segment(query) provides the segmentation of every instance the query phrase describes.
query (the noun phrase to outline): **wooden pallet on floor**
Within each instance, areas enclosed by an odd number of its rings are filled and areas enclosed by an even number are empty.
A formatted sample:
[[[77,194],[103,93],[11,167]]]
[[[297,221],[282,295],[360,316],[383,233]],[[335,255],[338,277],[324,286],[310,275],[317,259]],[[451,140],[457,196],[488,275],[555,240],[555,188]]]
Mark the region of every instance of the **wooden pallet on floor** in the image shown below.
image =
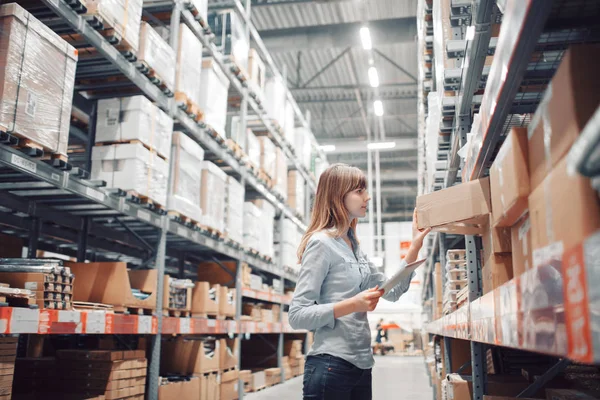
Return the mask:
[[[174,96],[177,104],[180,108],[186,112],[190,118],[197,122],[203,121],[204,117],[204,114],[200,107],[193,102],[185,93],[181,92],[175,92]]]

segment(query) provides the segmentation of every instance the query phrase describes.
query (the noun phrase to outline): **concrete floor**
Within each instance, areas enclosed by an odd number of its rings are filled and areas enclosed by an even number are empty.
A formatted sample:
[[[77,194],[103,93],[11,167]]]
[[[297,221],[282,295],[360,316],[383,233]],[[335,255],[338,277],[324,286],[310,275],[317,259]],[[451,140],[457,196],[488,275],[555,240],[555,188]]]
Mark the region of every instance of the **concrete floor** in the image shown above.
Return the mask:
[[[433,400],[433,394],[425,368],[423,357],[405,357],[393,356],[375,356],[376,361],[373,373],[373,400],[392,400],[396,399],[407,400]],[[253,400],[302,400],[302,375],[282,384],[257,393],[245,394],[244,399]]]

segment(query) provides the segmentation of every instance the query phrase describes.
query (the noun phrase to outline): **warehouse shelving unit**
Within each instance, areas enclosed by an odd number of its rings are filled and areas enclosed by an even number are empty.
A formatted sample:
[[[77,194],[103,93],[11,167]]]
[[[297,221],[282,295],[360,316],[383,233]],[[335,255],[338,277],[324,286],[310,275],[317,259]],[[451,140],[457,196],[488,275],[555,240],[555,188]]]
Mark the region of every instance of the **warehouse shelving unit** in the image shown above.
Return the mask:
[[[449,40],[444,49],[450,57],[462,59],[462,69],[447,71],[437,82],[447,83],[437,91],[459,90],[457,97],[443,98],[440,132],[450,133],[450,142],[439,140],[437,162],[443,165],[436,173],[437,179],[426,188],[424,173],[419,174],[421,193],[451,186],[462,178],[464,182],[485,176],[510,128],[525,125],[536,108],[568,45],[598,41],[598,23],[591,20],[600,12],[598,2],[582,1],[508,1],[499,2],[483,0],[467,1],[451,0],[451,15],[453,40]],[[529,270],[482,297],[480,246],[475,236],[453,237],[440,233],[433,233],[428,240],[429,261],[426,266],[422,298],[429,322],[424,328],[427,333],[443,338],[446,369],[451,365],[450,339],[469,340],[474,400],[482,399],[486,389],[486,349],[488,345],[553,356],[560,360],[518,397],[529,397],[548,380],[560,373],[571,362],[600,363],[600,335],[594,310],[597,306],[592,287],[600,280],[592,257],[600,245],[598,233],[564,255],[562,272],[550,266]],[[428,308],[434,294],[433,275],[435,261],[445,265],[446,249],[466,248],[469,285],[469,302],[457,310],[431,322],[432,312]],[[429,73],[427,51],[437,39],[431,37],[434,25],[441,24],[440,15],[433,12],[436,1],[419,1],[419,47],[427,55],[420,58],[419,109],[423,119],[419,129],[421,146],[425,145],[425,117],[428,113],[427,95],[436,85],[436,72]],[[569,169],[597,180],[599,172],[597,154],[593,155],[600,136],[598,109],[569,153]],[[457,151],[467,144],[467,133],[480,130],[482,141],[471,164],[462,165]],[[493,9],[496,2],[502,17],[500,38],[490,38],[490,23],[501,18]],[[488,55],[494,55],[493,63],[486,67],[483,62]],[[472,117],[478,111],[482,119],[474,121]]]
[[[246,263],[256,270],[289,282],[292,287],[297,277],[296,273],[273,261],[248,253],[237,245],[228,243],[206,231],[172,219],[161,210],[137,202],[120,191],[104,188],[103,183],[90,180],[88,174],[95,131],[95,105],[92,105],[87,133],[73,126],[72,133],[86,143],[86,149],[82,169],[56,160],[44,160],[13,148],[16,138],[4,133],[0,134],[0,220],[3,233],[24,238],[29,257],[35,257],[38,249],[75,257],[80,261],[125,261],[135,268],[156,268],[158,272],[157,310],[162,310],[163,275],[167,272],[183,278],[194,275],[192,266],[201,261],[234,260],[239,264],[235,275],[237,312],[235,321],[164,317],[160,311],[156,316],[114,315],[81,311],[32,310],[8,307],[0,308],[0,334],[142,334],[155,335],[150,356],[148,398],[157,399],[160,359],[160,334],[237,334],[240,339],[252,334],[278,335],[278,365],[283,355],[283,334],[306,334],[293,329],[286,323],[261,323],[240,320],[242,298],[249,298],[288,306],[290,299],[282,293],[286,286],[282,282],[280,294],[265,293],[242,288],[239,271],[241,263]],[[153,84],[135,65],[131,54],[121,52],[96,30],[98,21],[84,19],[79,2],[60,0],[43,0],[41,4],[28,7],[29,11],[59,34],[77,33],[99,53],[95,58],[82,58],[78,64],[78,76],[99,78],[117,76],[127,78],[117,82],[106,81],[76,86],[76,91],[94,91],[93,99],[119,96],[119,90],[132,89],[147,96],[175,120],[175,130],[183,131],[202,146],[210,158],[244,185],[253,197],[264,198],[277,208],[279,221],[290,218],[301,231],[306,229],[305,222],[279,196],[256,177],[245,163],[235,157],[218,135],[202,123],[197,123],[178,107],[173,98]],[[306,180],[307,200],[305,210],[309,209],[310,194],[316,190],[315,178],[295,155],[292,145],[284,139],[282,133],[270,119],[256,95],[236,74],[212,41],[214,36],[198,22],[180,0],[164,2],[157,10],[169,12],[170,44],[175,49],[180,21],[188,26],[203,45],[204,53],[212,57],[230,81],[230,90],[240,94],[241,100],[239,112],[244,125],[250,120],[257,121],[286,155],[291,169],[298,170]],[[230,4],[243,18],[261,55],[265,59],[274,75],[280,75],[249,18],[249,1],[245,9],[238,0]],[[289,100],[293,103],[297,122],[308,129],[311,116],[304,116],[289,93]],[[240,385],[240,399],[243,395],[243,385]]]

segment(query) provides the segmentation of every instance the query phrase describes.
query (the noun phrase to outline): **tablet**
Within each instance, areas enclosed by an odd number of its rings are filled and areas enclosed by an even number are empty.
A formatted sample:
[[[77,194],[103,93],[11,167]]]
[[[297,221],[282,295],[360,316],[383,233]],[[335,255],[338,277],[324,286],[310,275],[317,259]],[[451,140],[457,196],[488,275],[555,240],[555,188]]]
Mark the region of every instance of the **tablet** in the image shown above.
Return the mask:
[[[382,286],[379,288],[384,290],[384,294],[387,294],[389,290],[390,290],[401,282],[407,279],[411,276],[412,272],[426,261],[428,259],[422,259],[406,265],[405,267],[401,269],[384,283],[383,282]]]

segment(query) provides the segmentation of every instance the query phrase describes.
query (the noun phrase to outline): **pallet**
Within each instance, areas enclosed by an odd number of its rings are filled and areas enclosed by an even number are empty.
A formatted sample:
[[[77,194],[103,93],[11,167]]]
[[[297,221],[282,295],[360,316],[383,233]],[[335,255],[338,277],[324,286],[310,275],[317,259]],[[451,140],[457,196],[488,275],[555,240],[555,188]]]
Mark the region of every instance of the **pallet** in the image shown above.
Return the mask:
[[[108,313],[114,313],[114,306],[106,304],[75,301],[73,304],[73,308],[78,311],[84,310],[89,311],[104,311]]]
[[[234,157],[240,160],[244,159],[246,156],[245,152],[242,149],[236,142],[231,139],[226,139],[225,142],[226,147],[230,150]]]
[[[228,55],[224,57],[224,62],[229,65],[230,70],[236,77],[240,82],[246,86],[250,80],[250,76],[246,69],[240,66],[239,64],[232,55]]]
[[[206,319],[217,320],[218,314],[216,313],[192,313],[191,316],[195,318],[202,318]]]
[[[219,145],[224,146],[225,144],[225,139],[213,128],[209,125],[208,125],[204,123],[201,124],[203,128]]]
[[[233,315],[217,315],[216,319],[221,321],[234,320],[235,320],[235,316]]]
[[[138,70],[140,70],[143,74],[147,76],[150,81],[156,86],[168,97],[173,97],[174,95],[172,88],[168,87],[164,79],[162,79],[158,73],[145,61],[138,61],[137,66]]]
[[[9,146],[20,150],[24,153],[31,157],[44,159],[59,160],[65,163],[69,160],[66,154],[57,153],[52,149],[29,138],[17,132],[9,132],[7,128],[0,125],[0,143],[5,144]]]
[[[182,110],[186,112],[188,116],[194,120],[194,121],[199,122],[204,120],[204,114],[200,107],[196,105],[193,101],[189,99],[185,93],[181,92],[175,92],[174,96],[177,104]]]
[[[200,222],[192,218],[190,218],[184,215],[177,211],[171,210],[167,212],[168,216],[175,221],[184,225],[194,227],[198,227],[200,226]]]
[[[226,237],[224,240],[226,244],[236,249],[242,249],[243,247],[244,246],[240,243],[231,239],[232,238]]]
[[[261,168],[260,170],[259,168],[258,179],[264,182],[266,186],[270,189],[273,187],[273,182],[269,175]]]
[[[253,387],[248,389],[250,390],[247,391],[252,392],[258,392],[266,389],[268,386],[264,385],[266,386],[263,386],[255,388]]]
[[[204,231],[204,233],[211,237],[212,237],[216,238],[220,240],[224,240],[227,236],[219,230],[216,229],[209,226],[203,225],[200,224],[199,227],[201,231]]]
[[[167,310],[163,310],[163,316],[166,317],[187,318],[191,317],[192,315],[191,311],[187,310],[177,309],[165,309]]]
[[[131,140],[124,140],[114,141],[98,142],[93,145],[98,147],[115,145],[130,144],[139,144],[141,145],[152,153],[157,155],[160,158],[168,162],[168,155],[164,155],[160,153],[156,149],[149,145],[143,142],[138,139]]]
[[[159,213],[159,214],[163,215],[167,213],[166,207],[159,203],[146,196],[142,195],[135,191],[131,190],[125,192],[127,199],[133,203],[143,205],[155,212]]]
[[[114,313],[122,314],[139,315],[154,315],[155,313],[155,309],[143,308],[138,307],[122,306],[113,306]]]

